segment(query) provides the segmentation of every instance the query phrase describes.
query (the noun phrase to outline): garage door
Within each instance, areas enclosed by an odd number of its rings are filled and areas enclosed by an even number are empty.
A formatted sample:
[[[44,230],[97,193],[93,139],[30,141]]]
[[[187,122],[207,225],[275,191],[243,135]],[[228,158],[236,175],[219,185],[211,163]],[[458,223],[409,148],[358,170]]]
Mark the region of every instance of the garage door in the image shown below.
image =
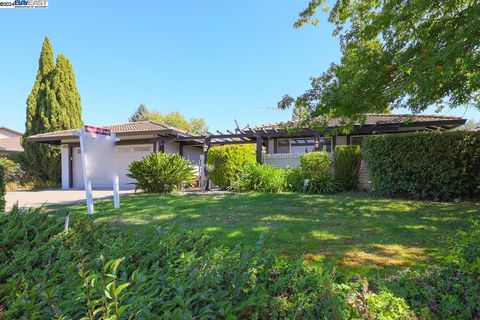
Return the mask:
[[[121,189],[130,189],[135,188],[133,184],[134,180],[126,176],[129,164],[133,161],[138,161],[153,151],[153,146],[148,144],[144,145],[134,145],[116,146],[116,155],[118,163],[119,184]],[[84,188],[83,174],[80,148],[73,148],[73,184],[75,188]],[[98,172],[94,172],[92,175],[92,188],[101,189],[112,188],[111,178],[106,173]],[[101,161],[101,159],[94,159],[94,161]]]

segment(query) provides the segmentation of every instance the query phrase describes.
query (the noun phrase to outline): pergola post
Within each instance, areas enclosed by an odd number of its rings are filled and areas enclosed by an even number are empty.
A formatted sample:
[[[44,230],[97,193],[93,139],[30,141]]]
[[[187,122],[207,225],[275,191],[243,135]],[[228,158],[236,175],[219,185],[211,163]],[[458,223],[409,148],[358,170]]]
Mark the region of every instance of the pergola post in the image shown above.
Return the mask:
[[[261,136],[257,136],[256,139],[256,159],[257,163],[261,164],[262,162],[262,156],[263,140]]]
[[[205,186],[205,191],[211,190],[210,189],[210,180],[208,176],[207,164],[208,152],[210,148],[211,144],[211,139],[208,137],[206,137],[204,141],[203,149],[204,157],[204,176],[207,177],[206,183]]]
[[[314,151],[320,151],[321,149],[321,139],[319,134],[315,134],[314,137]]]

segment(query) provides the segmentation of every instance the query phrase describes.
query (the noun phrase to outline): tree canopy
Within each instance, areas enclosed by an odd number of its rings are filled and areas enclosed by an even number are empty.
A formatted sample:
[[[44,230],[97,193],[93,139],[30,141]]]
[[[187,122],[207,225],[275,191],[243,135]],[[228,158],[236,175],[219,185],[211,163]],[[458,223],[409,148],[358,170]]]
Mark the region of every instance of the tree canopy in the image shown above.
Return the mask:
[[[170,112],[166,113],[162,113],[156,110],[150,110],[143,104],[141,104],[130,118],[130,122],[150,120],[168,125],[184,131],[189,133],[198,134],[202,134],[207,132],[208,128],[204,119],[202,118],[192,118],[189,120],[185,118],[183,114],[177,111]]]
[[[334,36],[339,37],[342,56],[339,63],[331,65],[329,69],[319,76],[311,79],[311,88],[297,98],[286,96],[279,102],[279,108],[285,108],[293,105],[307,109],[309,117],[344,117],[346,125],[362,119],[365,112],[384,112],[392,108],[405,107],[414,112],[420,112],[431,106],[436,106],[438,111],[445,107],[455,108],[461,106],[480,108],[480,2],[476,0],[440,0],[436,1],[414,0],[409,1],[397,0],[336,0],[331,8],[322,0],[311,0],[307,8],[300,13],[294,27],[298,28],[310,23],[314,25],[318,24],[319,8],[328,16],[328,20],[335,25]]]
[[[36,178],[44,179],[52,181],[59,181],[61,176],[60,161],[60,150],[44,144],[34,144],[26,142],[25,138],[35,134],[70,129],[76,129],[83,125],[81,118],[82,109],[80,96],[76,86],[72,65],[64,55],[59,55],[55,64],[52,47],[48,38],[45,38],[40,56],[37,76],[31,92],[27,100],[26,127],[22,142],[25,152],[25,156],[28,166],[28,172]]]

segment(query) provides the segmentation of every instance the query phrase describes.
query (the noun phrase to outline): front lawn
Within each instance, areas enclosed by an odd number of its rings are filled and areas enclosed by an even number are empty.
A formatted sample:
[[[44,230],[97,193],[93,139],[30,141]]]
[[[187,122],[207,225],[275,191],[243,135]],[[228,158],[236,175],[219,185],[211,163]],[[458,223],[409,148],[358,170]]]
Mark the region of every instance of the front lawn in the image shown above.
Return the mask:
[[[376,270],[390,270],[406,266],[424,266],[433,263],[443,263],[446,259],[444,254],[449,238],[455,235],[456,230],[467,228],[469,219],[480,218],[480,205],[473,203],[446,203],[375,198],[360,194],[348,193],[327,196],[296,194],[271,194],[254,193],[250,194],[229,194],[205,195],[189,194],[155,195],[142,194],[123,197],[120,211],[113,210],[112,201],[95,202],[96,216],[100,221],[107,221],[116,227],[141,230],[145,225],[160,224],[174,224],[180,229],[192,229],[210,234],[218,245],[233,246],[239,243],[253,245],[263,233],[266,246],[287,258],[302,258],[314,262],[321,261],[336,265],[344,272],[366,274]],[[76,215],[86,214],[85,204],[59,208],[69,211],[74,219]]]

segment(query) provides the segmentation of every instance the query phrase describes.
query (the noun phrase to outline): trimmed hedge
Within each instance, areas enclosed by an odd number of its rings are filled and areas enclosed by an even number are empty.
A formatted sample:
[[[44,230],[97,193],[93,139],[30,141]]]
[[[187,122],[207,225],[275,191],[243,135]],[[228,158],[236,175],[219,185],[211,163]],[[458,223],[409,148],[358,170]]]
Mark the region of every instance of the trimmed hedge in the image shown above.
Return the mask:
[[[359,177],[359,171],[361,163],[361,150],[360,146],[354,145],[340,145],[335,147],[334,154],[335,162],[334,166],[334,170],[335,182],[337,183],[337,187],[341,190],[349,191],[358,189]]]
[[[300,163],[301,167],[304,171],[309,177],[313,177],[326,174],[329,170],[332,163],[332,160],[327,152],[323,151],[314,151],[316,152],[304,153],[300,154]]]
[[[6,203],[5,197],[6,191],[6,175],[4,166],[0,162],[0,213],[4,212],[5,211]]]
[[[362,152],[364,160],[368,170],[374,191],[387,195],[395,195],[418,198],[450,199],[459,198],[480,198],[480,133],[476,132],[456,131],[448,132],[429,132],[370,136],[365,138]]]
[[[252,165],[256,163],[255,150],[255,146],[251,145],[228,145],[226,146],[216,146],[209,149],[208,153],[207,162],[210,178],[215,185],[223,187],[230,187],[237,179],[243,170],[248,165]]]

